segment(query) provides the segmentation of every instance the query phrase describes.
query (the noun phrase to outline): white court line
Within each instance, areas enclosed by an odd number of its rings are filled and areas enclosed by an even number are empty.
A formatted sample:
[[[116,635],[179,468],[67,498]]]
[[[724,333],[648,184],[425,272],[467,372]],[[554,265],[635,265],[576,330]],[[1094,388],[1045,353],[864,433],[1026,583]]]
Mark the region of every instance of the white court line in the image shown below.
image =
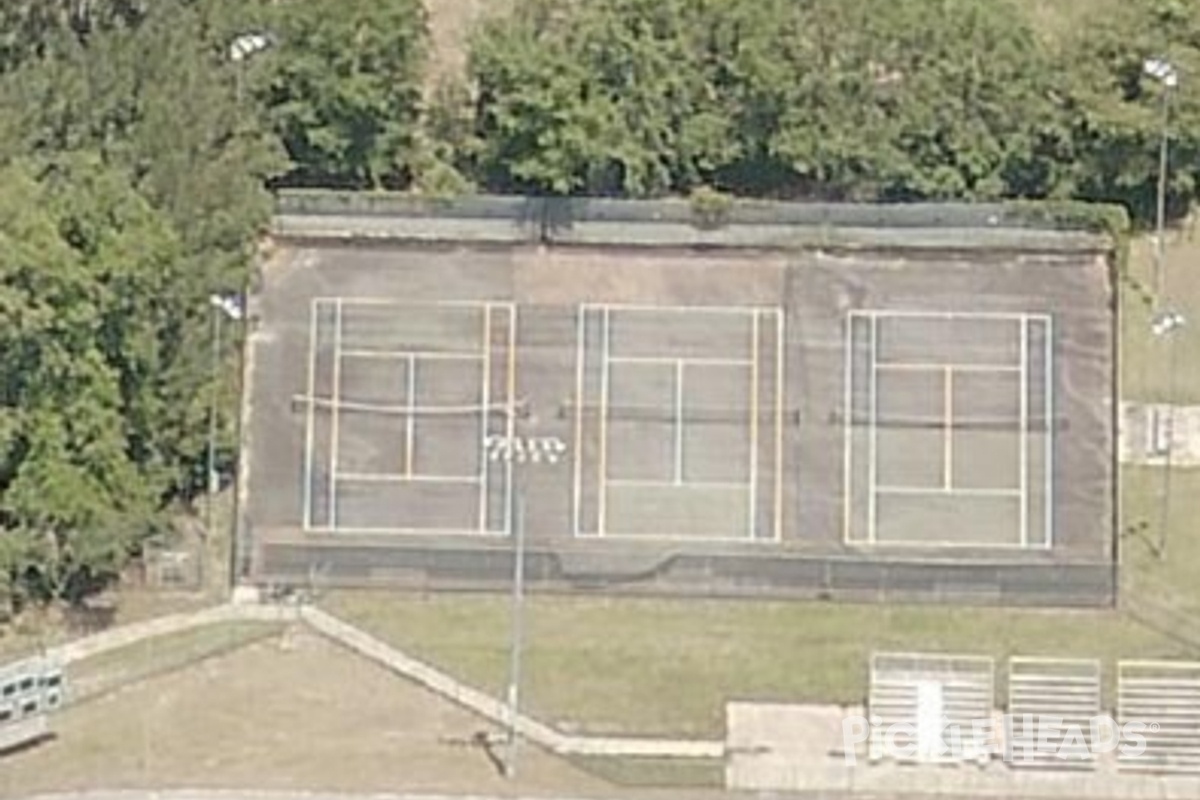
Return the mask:
[[[877,429],[878,411],[876,358],[878,350],[878,323],[876,317],[870,317],[869,332],[869,382],[868,387],[869,421],[868,504],[868,542],[874,545],[876,538],[877,508],[876,486],[877,480]]]
[[[639,488],[652,489],[701,490],[715,490],[745,492],[748,484],[742,482],[714,481],[691,481],[680,483],[674,481],[626,479],[618,479],[612,478],[607,483],[608,487],[615,488],[635,489]]]
[[[843,489],[844,493],[843,516],[843,543],[852,543],[854,539],[852,528],[853,516],[853,414],[853,406],[854,332],[855,313],[845,315],[844,377],[843,452]]]
[[[309,402],[319,408],[336,408],[341,412],[351,411],[386,415],[407,416],[410,412],[408,405],[393,405],[344,401],[335,402],[331,400],[318,397],[307,397],[303,395],[293,395],[293,402]],[[417,416],[461,416],[465,414],[472,414],[483,409],[489,412],[496,408],[508,412],[503,405],[485,407],[478,404],[459,406],[425,406],[413,408],[411,413]]]
[[[876,366],[880,370],[905,371],[938,371],[948,368],[958,372],[987,373],[1009,373],[1021,371],[1022,366],[1014,364],[989,364],[946,362],[905,362],[879,361]]]
[[[685,367],[685,362],[681,359],[677,359],[675,363],[674,376],[674,413],[673,428],[675,440],[674,445],[674,459],[673,482],[677,486],[683,483],[684,436],[685,436],[683,419]]]
[[[997,497],[1020,498],[1021,494],[1020,489],[987,488],[983,487],[973,488],[955,488],[892,486],[881,486],[876,486],[876,493],[882,495],[916,495],[933,497],[938,496],[973,497]]]
[[[414,451],[415,446],[416,404],[416,393],[417,381],[416,376],[417,360],[414,356],[410,356],[407,361],[406,389],[407,405],[407,412],[405,422],[406,447],[405,452],[405,474],[411,477],[414,471],[415,456]]]
[[[680,357],[660,356],[610,356],[609,363],[614,364],[640,364],[665,366],[683,362],[690,366],[752,367],[752,362],[747,359],[743,359],[716,357],[702,357],[684,356]]]
[[[455,351],[409,350],[345,349],[342,354],[344,359],[351,359],[403,360],[415,357],[423,360],[438,361],[478,361],[482,357],[477,353],[471,353]]]
[[[489,422],[491,367],[491,329],[492,307],[485,304],[483,315],[481,375],[482,394],[481,415],[481,435],[479,459],[480,465],[479,474],[480,488],[479,511],[479,529],[482,534],[487,532],[489,485],[489,461],[484,450],[488,432]]]
[[[383,526],[370,526],[350,525],[337,528],[323,527],[312,529],[309,533],[319,535],[358,536],[405,536],[409,537],[432,536],[478,537],[483,536],[500,538],[504,535],[489,530],[482,535],[477,529],[471,527],[455,528],[442,528],[438,527],[422,528]]]
[[[783,467],[784,433],[785,367],[785,319],[782,311],[777,308],[772,311],[776,318],[776,336],[775,405],[776,428],[775,435],[775,475],[774,542],[782,541],[783,521]]]
[[[1022,312],[963,312],[928,310],[872,309],[856,309],[850,313],[878,319],[899,318],[921,318],[951,320],[969,320],[973,319],[1017,322],[1027,317],[1032,318],[1046,318],[1045,314],[1029,314]]]
[[[776,311],[778,306],[762,306],[750,305],[742,306],[720,305],[705,306],[693,305],[648,305],[612,303],[583,303],[580,308],[591,310],[608,311],[618,311],[624,313],[656,313],[663,312],[712,314],[744,316],[755,310]]]
[[[954,417],[953,384],[953,369],[946,366],[943,371],[944,400],[943,419],[944,423],[943,432],[943,488],[949,490],[953,488],[953,466],[954,448],[953,439]]]
[[[1019,389],[1019,481],[1021,492],[1020,527],[1020,540],[1022,545],[1027,547],[1029,543],[1028,521],[1028,438],[1029,434],[1028,417],[1028,371],[1029,363],[1028,340],[1028,319],[1023,319],[1020,328],[1020,357],[1023,367],[1020,374]]]
[[[341,375],[341,353],[342,313],[341,300],[335,303],[334,345],[333,350],[334,356],[332,382],[331,431],[329,486],[329,521],[332,528],[337,529],[337,470],[339,451],[339,407]]]
[[[358,306],[385,306],[403,308],[421,308],[438,307],[467,310],[481,308],[485,306],[502,307],[511,307],[514,303],[497,300],[445,300],[413,301],[397,300],[393,298],[370,296],[358,296],[332,295],[330,296],[316,296],[312,299],[317,302],[328,303],[340,303],[351,308]]]
[[[707,544],[729,546],[735,544],[743,544],[749,547],[762,548],[776,544],[767,540],[756,540],[748,536],[716,535],[705,535],[667,534],[658,533],[652,534],[620,532],[605,533],[605,538],[620,541],[632,541],[639,540],[644,542],[665,543],[686,543],[693,546],[699,547]]]
[[[306,408],[305,463],[303,498],[303,516],[302,526],[305,531],[312,529],[313,504],[312,487],[315,455],[313,451],[314,447],[315,405],[313,401],[315,390],[319,319],[318,310],[318,301],[314,300],[310,304],[310,345],[307,390],[308,403]]]
[[[609,389],[610,367],[609,363],[610,345],[610,314],[608,308],[602,308],[601,315],[602,350],[601,355],[601,389],[599,445],[599,468],[598,472],[599,494],[597,536],[605,536],[607,509],[607,425],[609,410]]]
[[[751,345],[751,354],[749,420],[749,457],[748,518],[747,522],[749,535],[752,539],[756,536],[758,451],[759,395],[760,317],[759,312],[755,311],[752,316]]]
[[[1043,503],[1045,514],[1044,548],[1049,549],[1053,548],[1054,478],[1054,442],[1056,434],[1054,420],[1054,373],[1052,365],[1053,355],[1053,319],[1048,316],[1041,319],[1045,327],[1044,342],[1045,353],[1044,358],[1044,417],[1046,425],[1045,448],[1045,474],[1044,487],[1045,493]]]
[[[882,549],[892,548],[896,549],[917,550],[922,549],[929,550],[933,549],[942,550],[1007,550],[1018,551],[1028,549],[1023,547],[1017,542],[975,541],[964,541],[941,539],[922,539],[909,541],[899,540],[887,540],[875,543],[875,547]],[[940,563],[936,560],[922,559],[922,563]],[[956,559],[950,559],[945,563],[960,564]]]
[[[423,474],[412,475],[401,473],[359,473],[343,472],[338,475],[338,482],[380,483],[411,483],[415,484],[430,483],[476,485],[480,483],[480,479],[476,476],[431,475]]]
[[[581,306],[577,311],[577,351],[576,366],[574,460],[573,508],[574,530],[576,536],[583,535],[582,524],[582,478],[583,408],[586,400],[584,396],[586,345],[586,331],[587,309]]]

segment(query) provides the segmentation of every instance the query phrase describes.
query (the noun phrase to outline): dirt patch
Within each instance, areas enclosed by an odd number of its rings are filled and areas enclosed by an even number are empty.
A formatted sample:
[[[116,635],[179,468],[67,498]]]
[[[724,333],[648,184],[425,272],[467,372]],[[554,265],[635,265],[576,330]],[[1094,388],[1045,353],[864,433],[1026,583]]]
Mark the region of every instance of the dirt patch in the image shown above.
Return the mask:
[[[0,773],[0,794],[10,797],[42,792],[111,788],[241,788],[365,792],[443,792],[612,795],[612,787],[529,745],[522,748],[518,780],[510,782],[500,776],[484,750],[471,742],[488,724],[307,632],[294,632],[288,637],[254,645],[182,672],[163,676],[69,709],[54,722],[57,740],[7,757]]]

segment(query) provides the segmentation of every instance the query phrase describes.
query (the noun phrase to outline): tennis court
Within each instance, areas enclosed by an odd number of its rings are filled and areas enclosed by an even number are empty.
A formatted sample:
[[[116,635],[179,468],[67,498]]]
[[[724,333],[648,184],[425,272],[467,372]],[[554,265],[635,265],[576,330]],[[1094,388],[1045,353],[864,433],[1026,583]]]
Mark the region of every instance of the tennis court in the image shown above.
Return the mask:
[[[451,303],[417,304],[356,298],[330,297],[312,299],[305,422],[303,525],[305,532],[503,534],[506,530],[511,464],[487,459],[483,444],[490,437],[508,435],[515,389],[515,312],[511,305],[500,303]]]
[[[574,528],[576,536],[711,539],[777,541],[780,537],[784,316],[779,308],[584,305],[579,309],[575,434],[577,451],[574,498]]]
[[[538,204],[515,203],[510,216],[355,216],[345,209],[309,214],[314,239],[294,228],[278,260],[265,270],[248,349],[246,497],[240,535],[246,573],[264,581],[467,588],[501,587],[513,575],[510,530],[526,533],[529,585],[566,590],[649,591],[1077,605],[1108,602],[1115,580],[1112,538],[1116,516],[1112,391],[1117,356],[1110,267],[1104,242],[996,224],[972,207],[966,229],[945,209],[865,209],[827,231],[820,219],[841,219],[842,208],[788,207],[809,222],[776,226],[772,208],[747,209],[746,221],[719,232],[684,230],[667,218],[636,221],[623,205],[572,203],[572,222],[543,230],[545,241],[519,240]],[[422,240],[435,227],[447,234],[489,230],[496,240]],[[717,234],[733,238],[718,248],[691,242]],[[650,244],[660,229],[686,245]],[[362,231],[362,239],[329,238],[331,229]]]
[[[1052,321],[1047,315],[860,310],[849,313],[846,329],[846,492],[845,529],[848,544],[1050,548],[1053,541],[1052,495],[1053,411]]]

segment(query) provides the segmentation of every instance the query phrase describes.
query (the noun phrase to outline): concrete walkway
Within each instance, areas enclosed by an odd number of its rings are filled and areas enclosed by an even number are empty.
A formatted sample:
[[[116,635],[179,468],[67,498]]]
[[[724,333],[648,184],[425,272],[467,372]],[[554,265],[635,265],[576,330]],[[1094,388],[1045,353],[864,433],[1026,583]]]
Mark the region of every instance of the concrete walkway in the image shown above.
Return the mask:
[[[842,720],[850,716],[862,717],[864,709],[780,704],[729,703],[727,707],[729,754],[726,770],[726,785],[729,789],[754,792],[872,796],[889,793],[946,798],[1085,798],[1092,800],[1159,800],[1170,798],[1193,800],[1200,797],[1200,775],[1158,775],[1120,770],[1111,754],[1099,758],[1095,769],[1011,766],[996,758],[981,766],[973,764],[927,765],[867,762],[865,752],[857,752],[853,764],[844,755]]]

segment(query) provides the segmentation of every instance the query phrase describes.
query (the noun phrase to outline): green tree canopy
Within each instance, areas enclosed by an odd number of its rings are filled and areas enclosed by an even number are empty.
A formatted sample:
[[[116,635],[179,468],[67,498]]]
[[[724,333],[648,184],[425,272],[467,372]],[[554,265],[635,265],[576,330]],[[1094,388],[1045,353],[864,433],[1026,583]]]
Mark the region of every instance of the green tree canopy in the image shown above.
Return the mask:
[[[1064,94],[1069,98],[1076,156],[1070,171],[1073,193],[1082,198],[1124,203],[1141,221],[1152,220],[1155,215],[1161,137],[1165,122],[1170,135],[1168,174],[1168,212],[1175,216],[1185,215],[1195,201],[1200,183],[1200,0],[1148,0],[1142,4],[1110,0],[1100,5],[1088,24],[1074,29],[1063,43],[1060,74],[1064,77]],[[1150,58],[1165,59],[1178,73],[1177,87],[1172,88],[1144,73],[1144,61]]]
[[[280,4],[266,20],[277,43],[269,57],[269,76],[257,93],[294,165],[281,181],[286,185],[352,188],[405,188],[411,180],[427,36],[425,11],[421,0],[338,0],[332,3],[302,2]]]
[[[752,194],[793,191],[871,198],[983,197],[1047,194],[1057,178],[1054,161],[1065,133],[1051,95],[1052,73],[1032,31],[1005,0],[900,0],[882,5],[868,0],[658,0],[601,0],[584,4],[563,0],[545,0],[486,26],[474,40],[471,66],[479,91],[482,175],[493,187],[647,195],[686,190],[712,180]]]
[[[168,293],[179,245],[168,222],[136,192],[122,172],[104,166],[98,157],[79,154],[51,164],[17,163],[0,170],[0,312],[0,370],[5,375],[0,398],[0,514],[7,537],[17,537],[4,548],[9,561],[0,567],[9,583],[25,577],[24,590],[38,597],[75,599],[94,584],[115,575],[132,545],[154,529],[161,501],[171,483],[171,466],[163,455],[157,423],[164,415],[158,382],[165,356],[163,331],[171,322],[157,300]]]
[[[238,106],[225,26],[237,25],[227,8],[212,0],[163,0],[118,17],[95,16],[87,25],[70,16],[47,16],[35,31],[38,45],[9,60],[0,77],[0,205],[6,212],[0,222],[0,283],[6,296],[0,331],[6,393],[0,405],[5,450],[0,475],[0,527],[6,534],[4,575],[18,578],[18,588],[35,597],[74,599],[112,575],[169,504],[190,498],[203,487],[209,402],[219,396],[220,466],[228,470],[234,451],[230,382],[211,383],[209,294],[245,288],[256,242],[271,209],[264,181],[286,168],[282,149],[254,108]],[[95,15],[123,4],[98,0],[88,6]]]
[[[477,94],[476,139],[470,143],[476,179],[489,190],[652,196],[709,184],[745,195],[871,200],[972,199],[1067,197],[1124,203],[1143,220],[1150,215],[1157,176],[1162,88],[1141,73],[1144,59],[1167,57],[1181,72],[1180,87],[1173,98],[1171,204],[1178,213],[1190,207],[1197,190],[1198,150],[1200,66],[1200,0],[1150,0],[1149,5],[1110,0],[1083,24],[1058,36],[1039,36],[1026,6],[1007,0],[694,0],[535,0],[511,15],[492,18],[473,38],[469,71]]]

